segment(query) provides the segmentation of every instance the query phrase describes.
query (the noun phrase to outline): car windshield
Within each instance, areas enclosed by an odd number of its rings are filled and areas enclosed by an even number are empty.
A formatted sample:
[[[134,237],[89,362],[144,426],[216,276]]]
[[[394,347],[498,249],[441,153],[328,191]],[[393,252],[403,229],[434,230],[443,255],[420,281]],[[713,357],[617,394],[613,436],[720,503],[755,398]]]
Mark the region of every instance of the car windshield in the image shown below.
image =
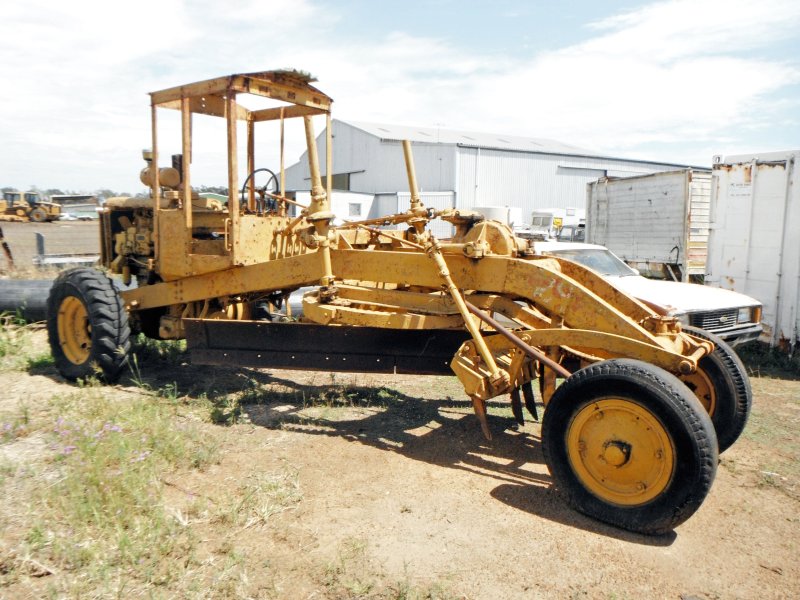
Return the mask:
[[[605,276],[629,276],[636,275],[636,272],[615,255],[606,249],[566,249],[564,250],[547,251],[547,253],[568,259],[583,265]]]

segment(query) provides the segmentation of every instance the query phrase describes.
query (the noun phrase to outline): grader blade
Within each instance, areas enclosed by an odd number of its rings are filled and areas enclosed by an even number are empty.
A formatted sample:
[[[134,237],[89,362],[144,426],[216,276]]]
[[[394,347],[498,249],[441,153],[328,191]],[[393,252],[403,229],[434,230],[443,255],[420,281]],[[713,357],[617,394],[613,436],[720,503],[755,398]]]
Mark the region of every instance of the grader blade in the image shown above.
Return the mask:
[[[452,373],[449,366],[452,356],[470,334],[456,330],[393,330],[370,327],[333,327],[311,324],[191,319],[185,319],[187,346],[193,363],[250,367],[356,372],[442,375]]]

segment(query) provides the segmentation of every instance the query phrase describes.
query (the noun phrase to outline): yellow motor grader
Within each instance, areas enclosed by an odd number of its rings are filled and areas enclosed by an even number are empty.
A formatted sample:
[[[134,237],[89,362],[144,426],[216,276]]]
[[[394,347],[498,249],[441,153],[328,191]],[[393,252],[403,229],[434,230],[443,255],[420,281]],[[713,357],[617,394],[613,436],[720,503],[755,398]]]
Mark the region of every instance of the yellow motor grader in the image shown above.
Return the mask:
[[[523,421],[523,404],[537,419],[532,382],[537,379],[543,405],[542,440],[544,455],[555,484],[576,509],[603,521],[641,533],[664,533],[687,519],[701,505],[714,479],[719,453],[733,443],[744,427],[751,403],[750,383],[739,359],[724,343],[700,330],[683,329],[678,321],[622,293],[592,271],[568,260],[537,255],[535,242],[515,238],[507,226],[467,210],[425,208],[419,198],[410,144],[402,143],[411,194],[409,211],[334,227],[329,202],[332,176],[330,98],[310,84],[314,80],[297,71],[269,71],[228,76],[151,93],[152,144],[140,179],[151,188],[151,198],[118,198],[107,201],[100,218],[103,267],[135,286],[120,292],[103,270],[80,268],[64,272],[54,283],[48,299],[48,334],[55,362],[62,376],[74,380],[98,373],[111,382],[127,367],[132,332],[160,339],[186,339],[193,363],[260,367],[386,373],[454,374],[460,379],[487,438],[491,438],[485,407],[489,398],[508,397],[516,420]],[[191,181],[193,119],[197,114],[222,118],[227,136],[228,203],[207,202],[193,191]],[[301,206],[284,192],[284,122],[289,119],[303,120],[311,183],[310,204]],[[180,111],[182,153],[172,157],[171,166],[159,167],[158,118],[163,109]],[[255,168],[256,124],[270,121],[282,164],[275,171]],[[299,322],[273,317],[294,291],[308,286]],[[322,115],[327,123],[325,186],[320,169],[312,118]],[[454,225],[453,238],[438,240],[427,226],[436,217]],[[246,178],[239,188],[239,130],[246,131]],[[241,102],[249,96],[271,99],[267,108],[249,109]],[[256,186],[256,173],[267,172],[267,184]]]

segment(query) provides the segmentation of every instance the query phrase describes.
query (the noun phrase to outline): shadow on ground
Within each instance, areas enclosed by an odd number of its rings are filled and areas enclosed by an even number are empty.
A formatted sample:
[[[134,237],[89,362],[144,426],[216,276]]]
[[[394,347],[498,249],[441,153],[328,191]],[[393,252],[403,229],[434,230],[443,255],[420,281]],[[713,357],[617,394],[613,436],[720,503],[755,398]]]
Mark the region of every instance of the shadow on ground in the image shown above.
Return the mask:
[[[530,424],[520,428],[512,418],[506,402],[498,401],[489,403],[489,424],[493,439],[489,441],[483,437],[468,400],[426,398],[413,396],[389,387],[374,386],[326,385],[299,383],[286,377],[287,372],[190,365],[186,353],[169,350],[165,352],[143,352],[119,385],[144,387],[152,391],[168,390],[171,394],[192,400],[202,400],[209,403],[212,421],[220,425],[234,424],[245,419],[256,426],[298,432],[306,435],[333,436],[437,466],[463,471],[495,480],[498,485],[490,492],[494,499],[517,509],[546,519],[606,536],[644,545],[665,546],[672,544],[676,535],[643,536],[605,525],[582,515],[570,508],[556,490],[544,464],[538,427]],[[53,368],[38,372],[60,379]],[[327,377],[319,373],[317,378],[305,380],[320,381]]]

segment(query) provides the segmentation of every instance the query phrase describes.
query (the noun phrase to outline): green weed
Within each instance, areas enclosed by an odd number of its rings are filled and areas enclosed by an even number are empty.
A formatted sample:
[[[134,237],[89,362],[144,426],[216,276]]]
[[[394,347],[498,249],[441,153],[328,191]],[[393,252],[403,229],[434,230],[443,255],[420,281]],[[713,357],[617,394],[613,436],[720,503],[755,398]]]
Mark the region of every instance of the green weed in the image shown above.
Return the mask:
[[[0,370],[6,371],[23,369],[28,363],[32,337],[34,326],[28,325],[17,315],[2,313],[0,317]]]
[[[800,379],[800,352],[795,351],[792,355],[776,347],[770,347],[766,344],[759,342],[752,342],[739,347],[735,350],[748,369],[749,373],[756,376],[766,375],[783,378]]]
[[[27,370],[31,372],[40,372],[48,370],[55,366],[53,356],[48,352],[27,358]]]
[[[90,382],[78,392],[53,400],[53,413],[57,415],[48,431],[49,466],[58,477],[35,490],[32,504],[36,509],[24,541],[25,549],[40,561],[66,573],[80,573],[81,584],[63,579],[62,584],[72,591],[101,588],[120,578],[131,578],[135,586],[165,585],[182,576],[177,564],[189,565],[195,543],[190,529],[166,511],[161,498],[163,478],[166,474],[189,468],[201,469],[215,460],[218,443],[190,421],[176,421],[174,411],[164,403],[155,401],[120,402],[109,398],[107,388],[96,388]]]
[[[178,365],[186,360],[186,340],[155,340],[140,334],[134,341],[134,352],[142,362],[165,362],[174,365]]]

